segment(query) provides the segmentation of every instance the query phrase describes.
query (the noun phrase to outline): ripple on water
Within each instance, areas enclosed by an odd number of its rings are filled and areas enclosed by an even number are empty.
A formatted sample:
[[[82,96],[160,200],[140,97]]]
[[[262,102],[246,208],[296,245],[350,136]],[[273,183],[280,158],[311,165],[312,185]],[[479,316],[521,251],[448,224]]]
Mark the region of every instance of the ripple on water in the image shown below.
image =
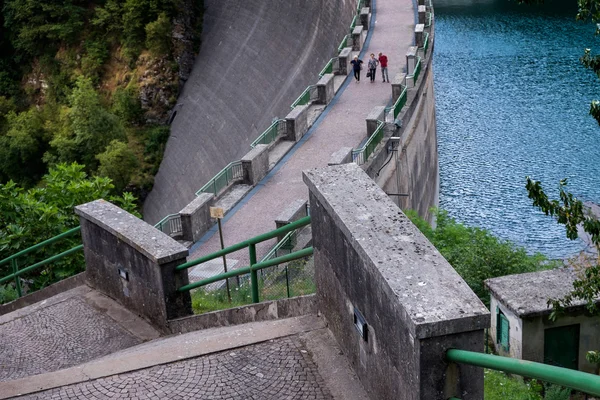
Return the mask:
[[[533,8],[519,6],[505,0],[472,1],[436,0],[436,43],[434,56],[436,104],[440,165],[440,207],[449,211],[450,215],[467,224],[486,228],[503,238],[524,246],[531,252],[541,252],[551,257],[563,257],[576,253],[582,246],[565,238],[563,228],[532,207],[524,187],[526,175],[542,181],[552,196],[556,196],[558,181],[568,177],[570,190],[581,199],[600,202],[600,127],[588,114],[589,101],[600,96],[600,83],[594,75],[582,67],[578,60],[584,48],[597,44],[593,24],[582,24],[574,22],[575,8],[567,9],[557,1]]]

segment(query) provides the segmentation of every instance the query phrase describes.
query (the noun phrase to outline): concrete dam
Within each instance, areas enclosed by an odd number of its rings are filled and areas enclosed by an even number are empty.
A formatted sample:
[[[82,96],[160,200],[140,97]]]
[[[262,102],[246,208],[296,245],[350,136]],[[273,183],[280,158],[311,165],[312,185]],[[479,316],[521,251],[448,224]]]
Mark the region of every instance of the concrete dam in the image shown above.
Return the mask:
[[[339,41],[346,34],[356,8],[356,2],[352,0],[309,1],[291,0],[261,1],[205,0],[205,14],[201,48],[192,72],[181,93],[174,111],[170,135],[159,171],[155,178],[155,184],[144,205],[144,219],[153,224],[168,214],[177,212],[195,198],[194,193],[213,176],[230,162],[239,158],[249,150],[251,142],[270,125],[273,118],[285,116],[289,111],[289,106],[309,83],[313,82],[321,69],[336,52]]]

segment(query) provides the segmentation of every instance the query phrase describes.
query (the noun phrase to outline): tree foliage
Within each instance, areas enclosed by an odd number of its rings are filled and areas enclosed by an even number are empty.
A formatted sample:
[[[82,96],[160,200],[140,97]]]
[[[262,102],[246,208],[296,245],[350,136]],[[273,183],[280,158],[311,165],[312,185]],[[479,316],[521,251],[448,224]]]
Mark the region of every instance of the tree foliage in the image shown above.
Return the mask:
[[[138,160],[133,152],[126,143],[114,139],[107,147],[104,152],[96,156],[100,164],[98,170],[98,175],[110,178],[114,185],[117,192],[122,192],[129,183],[132,175],[139,164]]]
[[[499,239],[488,231],[484,229],[466,226],[457,222],[443,210],[437,210],[436,215],[436,228],[432,229],[428,223],[422,219],[413,211],[407,211],[407,215],[440,252],[485,304],[489,306],[489,296],[484,287],[484,281],[490,278],[512,274],[536,271],[551,268],[554,264],[549,262],[542,254],[528,255],[524,248],[517,246],[511,242]]]

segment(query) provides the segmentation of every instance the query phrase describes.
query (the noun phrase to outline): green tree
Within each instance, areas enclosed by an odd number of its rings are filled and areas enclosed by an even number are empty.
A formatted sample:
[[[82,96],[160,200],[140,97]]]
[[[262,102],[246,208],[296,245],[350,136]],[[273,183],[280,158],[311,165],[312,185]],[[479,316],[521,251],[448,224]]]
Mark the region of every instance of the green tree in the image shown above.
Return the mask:
[[[120,197],[111,197],[110,193],[114,189],[110,179],[102,177],[88,178],[82,165],[74,164],[59,164],[53,168],[44,176],[40,185],[27,190],[10,181],[5,184],[0,184],[0,260],[10,255],[79,225],[79,221],[73,210],[76,205],[102,198],[112,201],[128,211],[136,214],[133,196],[127,193]],[[84,270],[82,254],[66,257],[61,261],[27,274],[24,278],[32,282],[29,287],[36,289]],[[75,238],[43,248],[38,252],[19,260],[20,265],[28,265],[71,248],[80,243],[80,239]],[[5,276],[10,272],[7,266],[0,266],[0,276]]]
[[[443,210],[436,211],[436,228],[432,229],[426,221],[419,217],[416,212],[410,210],[405,213],[412,221],[440,252],[485,304],[489,306],[489,296],[484,287],[484,281],[489,278],[552,268],[554,264],[549,262],[542,254],[528,255],[524,248],[518,247],[511,242],[499,239],[484,229],[466,226],[457,222]]]
[[[107,147],[106,151],[96,156],[99,161],[98,175],[110,178],[114,185],[117,193],[121,193],[130,182],[132,176],[139,164],[138,160],[136,156],[126,143],[114,139]]]
[[[163,12],[158,16],[157,20],[149,23],[145,26],[146,36],[146,46],[153,56],[158,57],[167,55],[170,53],[171,43],[171,30],[172,32],[171,22],[168,16]]]

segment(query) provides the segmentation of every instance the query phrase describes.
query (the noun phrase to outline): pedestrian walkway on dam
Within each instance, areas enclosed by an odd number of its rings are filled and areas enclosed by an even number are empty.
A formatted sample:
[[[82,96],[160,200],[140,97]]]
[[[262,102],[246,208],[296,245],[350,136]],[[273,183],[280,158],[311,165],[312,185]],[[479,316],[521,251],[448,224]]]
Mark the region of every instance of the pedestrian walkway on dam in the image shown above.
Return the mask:
[[[261,233],[269,231],[275,228],[274,220],[290,203],[300,199],[308,201],[308,191],[302,179],[302,170],[326,166],[332,155],[342,147],[358,148],[366,136],[366,117],[373,108],[390,104],[392,91],[389,83],[383,83],[380,68],[378,68],[375,83],[370,83],[366,75],[369,54],[382,52],[389,57],[389,74],[392,78],[406,67],[406,51],[413,43],[415,19],[415,9],[411,1],[379,0],[373,2],[373,10],[369,35],[361,54],[364,65],[360,83],[356,83],[351,75],[347,77],[345,84],[305,136],[301,139],[291,151],[242,201],[224,220],[223,231],[225,246],[234,244]],[[191,249],[190,260],[200,257],[220,249],[219,235],[213,229]],[[228,267],[236,268],[248,265],[249,260],[247,250],[228,255]],[[276,244],[275,239],[257,244],[257,255],[259,260]],[[206,267],[201,264],[198,268]]]

